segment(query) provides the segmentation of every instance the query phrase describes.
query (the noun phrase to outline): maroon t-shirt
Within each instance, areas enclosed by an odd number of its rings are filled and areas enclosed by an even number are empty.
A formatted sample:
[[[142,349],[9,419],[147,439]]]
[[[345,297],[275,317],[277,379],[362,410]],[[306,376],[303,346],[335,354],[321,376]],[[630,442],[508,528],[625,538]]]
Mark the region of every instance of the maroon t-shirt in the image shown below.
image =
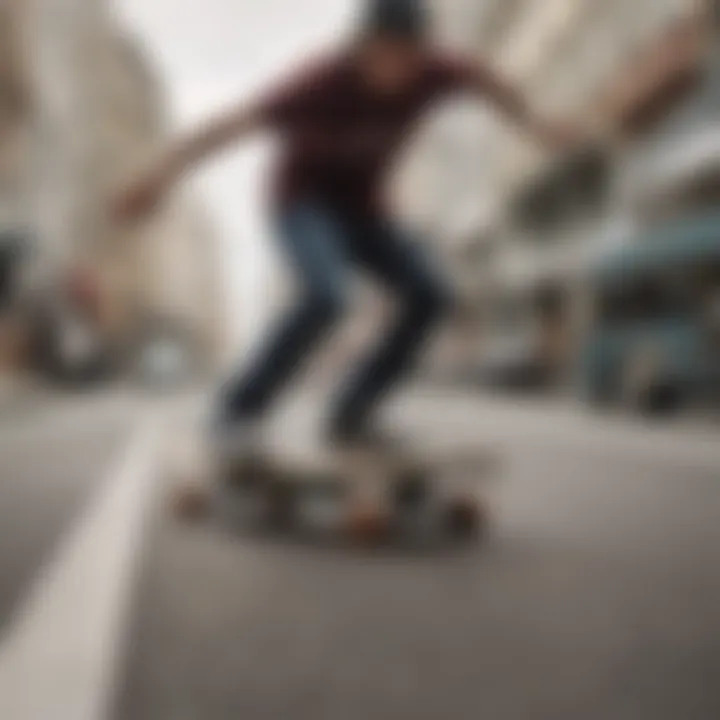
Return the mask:
[[[346,213],[375,214],[383,212],[382,189],[386,175],[413,126],[428,107],[458,91],[482,91],[484,84],[482,73],[469,64],[429,51],[424,61],[424,66],[411,85],[401,93],[383,94],[373,90],[364,83],[350,57],[340,54],[327,58],[304,71],[260,102],[261,114],[267,126],[278,130],[283,141],[283,147],[275,178],[275,201],[281,208],[298,199],[314,199]]]

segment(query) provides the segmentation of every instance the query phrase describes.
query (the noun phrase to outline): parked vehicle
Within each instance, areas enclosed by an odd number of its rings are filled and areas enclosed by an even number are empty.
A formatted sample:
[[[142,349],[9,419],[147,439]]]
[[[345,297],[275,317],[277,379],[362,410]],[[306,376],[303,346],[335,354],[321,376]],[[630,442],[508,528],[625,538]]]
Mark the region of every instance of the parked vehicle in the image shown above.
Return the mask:
[[[567,324],[566,309],[567,299],[560,284],[546,282],[529,286],[519,291],[505,293],[495,301],[491,309],[491,320],[485,346],[475,376],[482,384],[492,389],[523,392],[539,392],[556,390],[563,380],[567,350],[566,346]]]
[[[720,296],[720,213],[716,212],[667,225],[642,237],[605,259],[594,269],[592,282],[595,316],[582,363],[583,384],[590,398],[596,402],[620,403],[651,413],[670,413],[688,405],[718,399],[720,384],[720,331],[717,307]]]
[[[557,380],[557,373],[540,351],[537,343],[533,337],[508,338],[505,342],[498,340],[494,341],[483,354],[482,360],[475,374],[475,379],[484,386],[490,389],[523,393],[538,392],[551,389]]]

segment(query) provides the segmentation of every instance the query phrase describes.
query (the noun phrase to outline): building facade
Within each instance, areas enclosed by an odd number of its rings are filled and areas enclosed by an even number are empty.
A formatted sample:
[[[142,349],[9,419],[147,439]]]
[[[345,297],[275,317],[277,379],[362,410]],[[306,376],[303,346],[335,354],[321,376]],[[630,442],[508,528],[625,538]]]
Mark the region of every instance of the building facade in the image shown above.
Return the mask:
[[[630,206],[629,185],[640,191],[647,183],[629,179],[660,160],[661,150],[677,147],[681,136],[694,139],[697,147],[702,126],[706,138],[712,137],[717,116],[708,27],[713,4],[686,0],[634,2],[577,0],[441,3],[438,11],[466,13],[466,23],[453,19],[457,41],[467,47],[474,35],[478,54],[486,58],[525,92],[530,104],[549,117],[578,119],[594,132],[590,143],[569,157],[554,157],[494,120],[481,125],[482,172],[476,175],[476,217],[449,247],[448,263],[467,281],[469,296],[486,305],[466,331],[476,337],[494,333],[491,307],[498,306],[501,326],[507,305],[522,306],[537,314],[537,297],[566,295],[567,325],[581,328],[588,315],[575,290],[583,285],[583,268],[630,233],[639,216]],[[446,202],[444,228],[453,228],[452,218],[472,216],[463,207]],[[557,338],[557,318],[553,318],[551,333]],[[482,339],[466,346],[482,349]],[[424,171],[432,177],[432,163]],[[574,342],[567,340],[569,354]]]
[[[15,208],[22,208],[24,225],[30,227],[36,242],[30,285],[45,286],[79,270],[95,282],[101,307],[102,333],[121,353],[134,345],[149,325],[182,327],[189,347],[203,363],[214,364],[224,345],[224,303],[216,234],[202,206],[187,192],[175,196],[158,216],[140,226],[119,226],[107,211],[107,199],[119,183],[156,152],[166,137],[168,126],[163,88],[142,48],[116,18],[107,0],[75,0],[61,3],[40,0],[12,5],[19,10],[13,34],[22,59],[30,111],[21,123],[27,140],[23,160],[21,202],[13,202]]]

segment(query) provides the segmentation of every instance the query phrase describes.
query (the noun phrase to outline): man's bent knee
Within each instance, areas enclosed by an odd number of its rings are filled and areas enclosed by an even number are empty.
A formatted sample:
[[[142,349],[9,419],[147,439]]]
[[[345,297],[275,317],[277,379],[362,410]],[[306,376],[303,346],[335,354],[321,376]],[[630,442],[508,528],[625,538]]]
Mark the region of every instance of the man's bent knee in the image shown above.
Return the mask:
[[[448,313],[452,304],[452,296],[448,289],[439,281],[429,281],[416,286],[410,294],[409,300],[413,311],[429,321],[434,321],[440,319]]]
[[[308,297],[306,301],[308,312],[317,323],[323,325],[328,325],[333,323],[341,318],[345,312],[347,307],[346,294],[338,289],[324,289],[326,290],[312,292]]]

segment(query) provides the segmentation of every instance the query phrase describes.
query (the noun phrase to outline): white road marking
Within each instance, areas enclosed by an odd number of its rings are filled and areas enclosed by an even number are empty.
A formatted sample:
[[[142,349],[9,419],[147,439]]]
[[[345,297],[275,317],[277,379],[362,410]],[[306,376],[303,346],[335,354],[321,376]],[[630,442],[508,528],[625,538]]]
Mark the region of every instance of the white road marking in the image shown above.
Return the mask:
[[[9,629],[0,653],[0,717],[10,720],[100,720],[109,714],[123,643],[144,528],[155,495],[156,483],[152,480],[159,454],[161,426],[159,417],[148,417],[124,451],[118,466],[104,483],[97,498],[61,544],[57,555],[38,576],[26,600]]]

